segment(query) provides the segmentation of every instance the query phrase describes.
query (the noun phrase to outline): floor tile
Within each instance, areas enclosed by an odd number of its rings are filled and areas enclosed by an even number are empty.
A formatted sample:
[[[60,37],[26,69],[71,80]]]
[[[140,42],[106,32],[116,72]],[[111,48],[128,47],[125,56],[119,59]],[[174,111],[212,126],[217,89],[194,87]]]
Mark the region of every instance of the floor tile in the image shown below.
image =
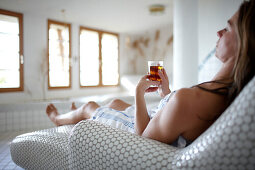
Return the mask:
[[[13,162],[11,157],[9,144],[17,135],[25,133],[25,132],[20,131],[22,132],[7,132],[1,133],[0,138],[0,170],[13,170],[13,169],[18,170],[22,170],[24,169],[18,166]]]

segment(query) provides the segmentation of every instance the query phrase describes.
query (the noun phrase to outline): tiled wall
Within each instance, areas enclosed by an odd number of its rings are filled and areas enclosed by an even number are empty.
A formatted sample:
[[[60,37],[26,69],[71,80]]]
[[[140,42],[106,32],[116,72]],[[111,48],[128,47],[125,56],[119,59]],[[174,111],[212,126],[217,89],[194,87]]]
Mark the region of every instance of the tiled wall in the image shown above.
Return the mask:
[[[15,111],[13,112],[1,112],[0,115],[0,131],[15,131],[26,130],[43,128],[52,127],[53,125],[48,119],[43,111]]]
[[[45,111],[47,104],[43,103],[34,103],[32,104],[4,104],[0,105],[0,132],[14,131],[31,130],[36,130],[48,128],[56,126],[51,122],[47,116]],[[70,111],[69,106],[70,108],[71,103],[57,103],[56,106],[58,109],[59,113],[64,113]]]
[[[29,130],[33,131],[43,129],[50,128],[55,126],[49,119],[45,112],[48,102],[43,102],[39,103],[35,103],[13,104],[0,104],[0,132],[19,131]],[[75,102],[76,106],[79,107],[83,104],[91,100],[96,101],[101,105],[104,105],[112,100],[112,99],[117,98],[122,100],[130,104],[134,103],[134,96],[119,96],[115,97],[109,96],[107,98],[100,96],[99,97],[93,98],[84,99],[83,101]],[[53,102],[57,109],[60,114],[65,113],[70,111],[71,106],[71,102]],[[160,97],[156,94],[151,94],[145,97],[148,107],[156,107],[160,101]]]

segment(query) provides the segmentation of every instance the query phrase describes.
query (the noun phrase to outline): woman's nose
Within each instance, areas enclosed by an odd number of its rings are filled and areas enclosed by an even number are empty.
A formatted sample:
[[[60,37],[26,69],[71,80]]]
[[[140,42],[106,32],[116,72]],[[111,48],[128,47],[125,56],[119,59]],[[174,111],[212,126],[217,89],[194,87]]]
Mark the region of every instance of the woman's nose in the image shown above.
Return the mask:
[[[219,38],[222,37],[223,31],[224,30],[221,30],[217,32],[217,35]]]

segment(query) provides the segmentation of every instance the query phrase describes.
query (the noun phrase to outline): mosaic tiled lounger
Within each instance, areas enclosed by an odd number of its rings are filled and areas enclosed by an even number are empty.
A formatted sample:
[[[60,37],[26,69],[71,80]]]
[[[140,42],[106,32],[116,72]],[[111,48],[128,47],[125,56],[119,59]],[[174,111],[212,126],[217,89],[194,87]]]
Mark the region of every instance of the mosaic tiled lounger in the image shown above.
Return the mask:
[[[187,147],[182,149],[178,148],[132,134],[108,127],[92,121],[82,121],[75,126],[64,126],[35,132],[22,135],[15,138],[11,144],[11,153],[13,161],[20,166],[26,169],[207,169],[255,169],[255,79],[254,77],[233,103],[212,126],[191,144]]]

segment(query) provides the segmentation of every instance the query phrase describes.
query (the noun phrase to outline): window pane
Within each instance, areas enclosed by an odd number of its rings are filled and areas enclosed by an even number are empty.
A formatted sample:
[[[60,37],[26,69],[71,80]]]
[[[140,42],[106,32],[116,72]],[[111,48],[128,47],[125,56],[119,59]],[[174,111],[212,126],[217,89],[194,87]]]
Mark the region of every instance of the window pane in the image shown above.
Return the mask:
[[[102,39],[102,79],[103,85],[117,85],[118,83],[119,76],[118,69],[118,37],[114,35],[108,34],[103,34]]]
[[[0,70],[0,88],[16,88],[20,87],[20,77],[19,77],[20,75],[19,70]]]
[[[97,32],[85,30],[82,30],[80,36],[80,78],[81,86],[95,86],[99,84],[99,36]]]
[[[19,52],[19,36],[15,34],[16,35],[12,34],[8,34],[0,32],[0,52],[2,51],[6,51],[10,52],[8,51],[14,52],[12,51]]]
[[[51,24],[49,32],[49,39],[52,40],[59,40],[61,39],[65,41],[69,41],[69,31],[67,26],[64,26],[55,24]]]
[[[70,47],[69,38],[69,27],[64,25],[50,23],[49,36],[49,86],[52,87],[66,87],[70,86],[70,70],[69,45]]]
[[[6,15],[0,14],[0,88],[20,88],[20,46],[19,41],[20,43],[19,28],[19,17],[17,17]]]
[[[20,65],[19,64],[19,55],[18,53],[8,52],[10,53],[0,51],[0,68],[6,70],[6,69],[11,70],[18,70]]]
[[[69,71],[57,70],[52,70],[54,71],[50,71],[49,78],[50,82],[50,86],[52,87],[56,87],[69,86]]]
[[[62,71],[60,70],[64,71],[62,72],[69,71],[69,58],[65,57],[64,58],[61,56],[57,56],[57,55],[55,56],[51,55],[49,65],[50,71],[54,72],[54,70]]]
[[[18,18],[16,17],[0,14],[0,32],[3,33],[10,34],[14,34],[18,35],[19,33],[19,25]]]
[[[50,55],[55,56],[63,56],[64,58],[68,58],[69,60],[69,42],[64,42],[60,44],[59,41],[55,41],[51,40],[49,42],[49,55],[52,56]]]

